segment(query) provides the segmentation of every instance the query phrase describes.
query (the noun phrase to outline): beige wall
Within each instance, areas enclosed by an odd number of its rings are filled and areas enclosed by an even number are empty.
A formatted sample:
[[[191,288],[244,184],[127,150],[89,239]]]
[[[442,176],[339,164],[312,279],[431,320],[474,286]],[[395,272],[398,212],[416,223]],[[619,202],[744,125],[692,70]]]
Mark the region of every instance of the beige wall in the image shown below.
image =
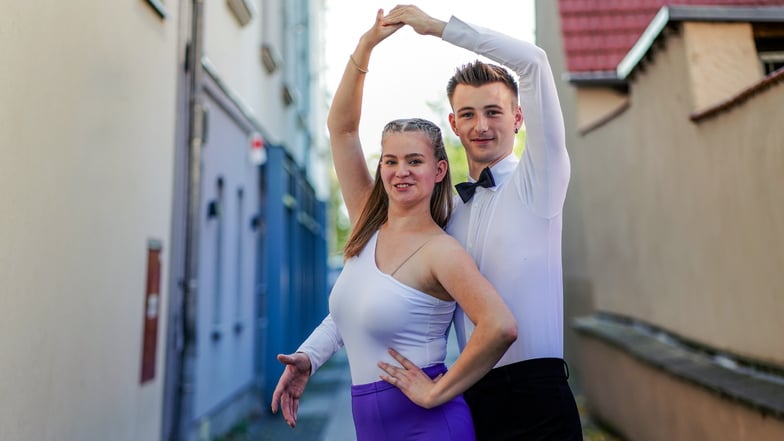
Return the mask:
[[[694,110],[702,110],[719,102],[760,80],[763,76],[762,67],[757,57],[751,23],[742,23],[685,22],[681,26],[685,48],[685,56],[688,61],[688,75],[685,79],[689,81]]]
[[[579,171],[572,185],[589,189],[581,206],[587,234],[588,253],[598,309],[642,319],[680,335],[723,350],[780,365],[784,364],[784,353],[778,337],[784,333],[784,305],[780,296],[784,277],[784,209],[784,197],[779,189],[784,170],[784,130],[779,120],[777,103],[784,102],[784,87],[778,86],[729,112],[697,124],[689,120],[691,85],[686,79],[687,63],[682,36],[672,35],[650,64],[631,81],[631,107],[616,120],[584,136],[580,145],[585,154],[575,160]]]
[[[784,439],[784,421],[764,415],[693,384],[685,382],[640,362],[615,348],[592,338],[582,338],[580,342],[580,359],[581,373],[586,394],[590,397],[588,405],[594,418],[611,424],[613,430],[633,441],[694,441],[698,440],[769,441]]]
[[[588,131],[616,116],[619,112],[623,111],[629,102],[628,94],[614,89],[610,87],[582,87],[575,90],[577,95],[576,100],[577,127],[580,132]]]
[[[178,2],[165,1],[169,17],[162,21],[144,1],[120,2],[39,0],[34,2],[3,1],[0,17],[0,103],[0,201],[0,278],[3,286],[0,292],[0,440],[156,440],[160,435],[164,321],[159,324],[156,379],[142,386],[139,382],[147,239],[163,241],[162,307],[167,304],[167,281],[172,187],[177,51]]]
[[[720,34],[751,37],[745,28],[703,24],[669,36],[643,70],[637,71],[630,81],[630,107],[610,122],[584,135],[578,134],[576,88],[560,80],[559,92],[564,110],[572,172],[564,219],[564,275],[566,299],[581,298],[594,301],[596,309],[638,318],[705,345],[784,366],[784,351],[777,336],[784,334],[784,304],[781,300],[784,262],[784,194],[780,190],[784,168],[784,134],[778,103],[784,102],[784,87],[780,84],[730,111],[695,124],[688,117],[696,109],[695,88],[724,90],[725,99],[745,85],[759,66],[733,67],[732,62],[749,63],[748,57],[731,57],[717,50],[723,46],[732,54],[749,42],[698,42],[701,35],[716,38]],[[537,6],[537,40],[547,51],[557,76],[566,71],[556,3],[538,1]],[[744,81],[719,84],[717,78],[691,83],[689,75],[699,71],[710,77],[710,66],[723,72],[746,72]],[[694,52],[701,45],[713,50]],[[688,49],[683,36],[691,38]],[[713,55],[720,61],[705,59]]]

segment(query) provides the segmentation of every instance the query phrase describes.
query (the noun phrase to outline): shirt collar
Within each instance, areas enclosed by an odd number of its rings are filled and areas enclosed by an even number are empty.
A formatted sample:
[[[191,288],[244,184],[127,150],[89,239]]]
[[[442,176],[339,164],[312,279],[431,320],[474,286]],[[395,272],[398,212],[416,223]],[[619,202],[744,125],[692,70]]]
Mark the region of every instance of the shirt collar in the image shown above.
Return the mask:
[[[496,185],[487,189],[491,191],[496,191],[514,172],[519,161],[519,160],[512,152],[510,154],[495,164],[490,168]],[[471,182],[475,182],[474,178],[469,178]]]

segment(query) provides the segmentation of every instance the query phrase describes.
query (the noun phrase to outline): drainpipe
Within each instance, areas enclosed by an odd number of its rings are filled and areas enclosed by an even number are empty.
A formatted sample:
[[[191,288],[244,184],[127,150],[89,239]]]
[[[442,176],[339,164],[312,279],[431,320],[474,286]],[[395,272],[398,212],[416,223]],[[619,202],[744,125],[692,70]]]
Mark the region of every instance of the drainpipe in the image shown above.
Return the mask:
[[[183,348],[181,355],[179,378],[179,394],[178,407],[175,411],[173,425],[176,429],[178,441],[187,439],[189,426],[193,417],[194,401],[196,351],[198,279],[200,207],[201,157],[203,142],[205,109],[202,96],[202,86],[203,70],[202,66],[204,23],[203,18],[204,0],[192,0],[191,39],[186,62],[190,77],[188,88],[189,100],[188,169],[187,212],[185,240],[185,264],[182,308]]]

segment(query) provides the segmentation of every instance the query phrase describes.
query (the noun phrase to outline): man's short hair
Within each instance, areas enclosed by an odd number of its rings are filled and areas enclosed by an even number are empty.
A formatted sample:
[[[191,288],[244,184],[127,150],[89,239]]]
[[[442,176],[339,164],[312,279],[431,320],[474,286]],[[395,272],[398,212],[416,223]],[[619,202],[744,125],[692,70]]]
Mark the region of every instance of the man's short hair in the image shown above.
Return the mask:
[[[461,66],[457,68],[455,73],[448,82],[447,87],[447,95],[451,104],[456,87],[461,84],[476,87],[492,83],[499,82],[505,85],[513,94],[516,104],[518,97],[518,86],[516,81],[506,68],[493,64],[488,64],[478,60]]]

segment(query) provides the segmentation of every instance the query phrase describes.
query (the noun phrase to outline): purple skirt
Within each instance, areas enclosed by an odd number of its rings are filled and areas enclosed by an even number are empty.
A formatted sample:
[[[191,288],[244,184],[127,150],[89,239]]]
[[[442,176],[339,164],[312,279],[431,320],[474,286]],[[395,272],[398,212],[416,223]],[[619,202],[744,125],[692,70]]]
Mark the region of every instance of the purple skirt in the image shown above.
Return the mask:
[[[431,441],[436,440],[475,441],[474,426],[469,408],[461,395],[437,407],[430,409],[422,408],[411,401],[396,387],[384,381],[352,386],[352,409],[355,426],[357,441]],[[432,378],[447,371],[445,365],[441,364],[422,369]]]

